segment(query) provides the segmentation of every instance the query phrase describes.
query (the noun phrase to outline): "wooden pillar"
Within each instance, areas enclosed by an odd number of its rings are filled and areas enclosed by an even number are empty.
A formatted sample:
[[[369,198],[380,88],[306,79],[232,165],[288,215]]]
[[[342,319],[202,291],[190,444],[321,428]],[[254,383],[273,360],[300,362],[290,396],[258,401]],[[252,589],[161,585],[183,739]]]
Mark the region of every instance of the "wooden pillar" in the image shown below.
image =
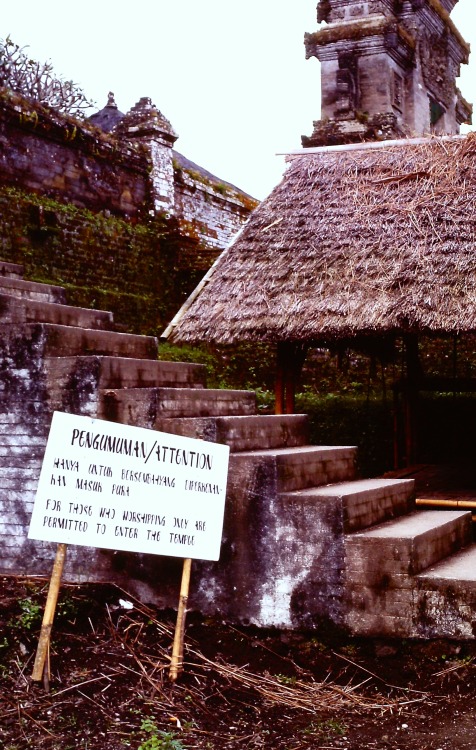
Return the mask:
[[[285,342],[278,342],[277,347],[276,381],[275,382],[275,414],[281,414],[285,413],[285,359],[286,361],[285,352]]]
[[[404,417],[405,447],[406,465],[409,466],[413,464],[417,461],[418,451],[418,421],[417,417],[418,405],[418,383],[421,373],[418,350],[418,337],[415,333],[407,336],[405,341],[406,363],[406,383],[404,403]]]
[[[277,363],[275,393],[275,414],[290,414],[295,413],[295,397],[298,380],[304,363],[307,351],[307,345],[299,342],[278,342],[277,349]]]
[[[398,386],[396,383],[393,390],[393,467],[395,470],[401,468],[401,441],[400,418],[400,407],[401,401],[399,397],[399,391]]]

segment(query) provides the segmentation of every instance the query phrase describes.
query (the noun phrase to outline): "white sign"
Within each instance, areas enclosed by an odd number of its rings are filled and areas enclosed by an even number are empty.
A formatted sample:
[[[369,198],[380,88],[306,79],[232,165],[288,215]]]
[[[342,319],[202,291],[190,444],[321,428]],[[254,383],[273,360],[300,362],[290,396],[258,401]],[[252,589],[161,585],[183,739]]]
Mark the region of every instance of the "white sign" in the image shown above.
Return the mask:
[[[219,560],[228,468],[229,447],[161,432],[63,413],[54,412],[39,482],[28,537],[37,540],[196,559]]]

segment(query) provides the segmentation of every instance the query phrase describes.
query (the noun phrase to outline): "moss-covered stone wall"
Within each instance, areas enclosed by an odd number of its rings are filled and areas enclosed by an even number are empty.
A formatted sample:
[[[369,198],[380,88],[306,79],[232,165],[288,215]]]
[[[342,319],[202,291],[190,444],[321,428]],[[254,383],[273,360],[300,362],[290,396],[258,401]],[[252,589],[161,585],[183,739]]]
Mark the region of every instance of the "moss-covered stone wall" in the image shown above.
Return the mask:
[[[151,205],[148,157],[139,143],[136,148],[112,138],[89,125],[73,118],[44,108],[40,105],[24,99],[5,89],[0,88],[0,172],[2,184],[7,184],[65,200],[97,210],[106,209],[114,213],[133,216],[146,211]]]
[[[247,218],[257,203],[232,186],[224,183],[167,147],[165,151],[170,163],[170,207],[157,209],[157,186],[154,181],[154,152],[147,137],[130,140],[104,133],[93,125],[49,109],[0,87],[0,259],[23,264],[26,278],[65,286],[70,304],[113,311],[117,325],[128,331],[155,335],[161,331]]]
[[[141,223],[110,215],[106,212],[96,212],[7,186],[0,186],[0,257],[4,260],[24,265],[26,278],[65,286],[69,303],[80,306],[111,310],[118,325],[130,332],[157,335],[192,290],[212,261],[197,241],[183,236],[175,219],[160,217],[151,218]],[[188,256],[195,257],[198,262],[188,271]]]

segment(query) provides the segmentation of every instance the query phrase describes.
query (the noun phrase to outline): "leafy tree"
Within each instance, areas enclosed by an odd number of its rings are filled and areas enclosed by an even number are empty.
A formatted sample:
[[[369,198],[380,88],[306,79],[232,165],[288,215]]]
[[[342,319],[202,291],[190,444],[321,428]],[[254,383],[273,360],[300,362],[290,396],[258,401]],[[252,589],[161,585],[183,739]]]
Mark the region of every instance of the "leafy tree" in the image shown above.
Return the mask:
[[[30,58],[25,51],[27,47],[19,47],[8,35],[6,39],[0,39],[0,86],[7,88],[25,97],[36,101],[43,105],[67,114],[82,117],[85,110],[94,105],[92,101],[88,100],[81,88],[71,80],[66,80],[55,75],[50,61],[40,63]]]

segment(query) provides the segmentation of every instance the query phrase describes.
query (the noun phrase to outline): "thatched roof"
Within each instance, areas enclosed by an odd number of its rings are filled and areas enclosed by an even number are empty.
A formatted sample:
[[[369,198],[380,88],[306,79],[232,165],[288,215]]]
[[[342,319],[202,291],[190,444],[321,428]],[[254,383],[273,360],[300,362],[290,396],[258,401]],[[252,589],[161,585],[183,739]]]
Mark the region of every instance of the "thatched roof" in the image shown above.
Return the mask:
[[[424,139],[309,150],[293,157],[283,180],[253,214],[235,241],[222,255],[164,333],[175,342],[300,341],[320,342],[333,339],[406,331],[476,331],[476,134],[463,137]]]

